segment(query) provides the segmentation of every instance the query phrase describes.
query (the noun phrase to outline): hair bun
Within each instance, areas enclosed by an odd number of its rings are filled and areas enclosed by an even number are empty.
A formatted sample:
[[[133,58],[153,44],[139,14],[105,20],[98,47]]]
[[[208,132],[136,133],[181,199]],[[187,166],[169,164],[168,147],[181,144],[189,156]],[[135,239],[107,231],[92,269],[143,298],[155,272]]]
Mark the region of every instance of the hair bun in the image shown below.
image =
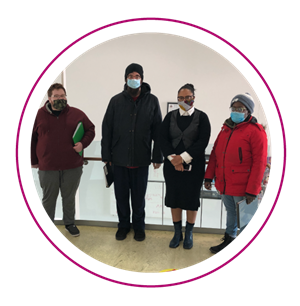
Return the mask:
[[[194,91],[195,91],[194,85],[192,84],[187,83],[187,84],[184,85],[187,86],[193,89],[191,90]]]
[[[187,89],[191,91],[193,94],[194,96],[195,89],[193,84],[187,83],[185,85],[181,87],[178,91],[178,93],[183,89]]]

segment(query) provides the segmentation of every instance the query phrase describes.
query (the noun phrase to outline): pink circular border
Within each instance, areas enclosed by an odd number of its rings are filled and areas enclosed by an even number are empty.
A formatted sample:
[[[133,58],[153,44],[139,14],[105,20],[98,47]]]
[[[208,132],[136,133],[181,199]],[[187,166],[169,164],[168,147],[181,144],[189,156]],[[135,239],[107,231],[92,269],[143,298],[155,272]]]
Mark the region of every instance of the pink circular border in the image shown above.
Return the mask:
[[[279,197],[281,191],[285,173],[286,163],[286,140],[283,122],[276,100],[269,86],[259,71],[244,54],[226,40],[210,31],[190,23],[172,19],[158,18],[138,18],[134,19],[123,20],[103,26],[88,33],[76,40],[64,49],[48,64],[36,81],[27,98],[23,109],[21,115],[18,128],[16,143],[16,163],[19,183],[24,200],[31,215],[38,227],[51,244],[64,256],[73,263],[84,270],[92,274],[105,280],[124,285],[136,287],[145,287],[149,288],[174,286],[187,283],[193,281],[200,279],[220,269],[236,258],[238,256],[254,241],[268,221],[274,209]],[[208,33],[216,37],[226,43],[241,55],[253,68],[258,74],[267,88],[273,100],[278,113],[281,125],[283,136],[284,153],[283,168],[279,189],[275,201],[269,214],[265,221],[259,230],[246,246],[229,260],[215,269],[198,277],[188,280],[180,282],[162,285],[146,285],[132,284],[118,281],[104,277],[85,268],[73,260],[56,246],[46,234],[37,221],[31,210],[25,195],[21,180],[19,168],[18,153],[19,138],[21,125],[26,107],[35,88],[42,77],[51,65],[65,52],[75,44],[86,37],[94,33],[107,28],[125,23],[137,21],[147,21],[145,20],[164,21],[173,22],[182,24],[193,27]]]

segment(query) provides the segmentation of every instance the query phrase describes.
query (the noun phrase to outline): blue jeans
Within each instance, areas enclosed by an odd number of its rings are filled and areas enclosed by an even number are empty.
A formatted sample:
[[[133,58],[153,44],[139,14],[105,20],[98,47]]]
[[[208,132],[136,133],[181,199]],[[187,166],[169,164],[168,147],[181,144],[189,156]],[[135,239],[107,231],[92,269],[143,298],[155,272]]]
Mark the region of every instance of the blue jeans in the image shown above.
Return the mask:
[[[222,200],[225,206],[227,212],[226,229],[226,233],[232,237],[236,238],[238,226],[237,225],[237,220],[236,203],[243,200],[246,197],[238,196],[222,195]],[[252,203],[257,206],[258,202],[258,198],[256,196],[256,198]],[[246,226],[246,225],[241,228],[240,227],[240,232],[242,232]]]

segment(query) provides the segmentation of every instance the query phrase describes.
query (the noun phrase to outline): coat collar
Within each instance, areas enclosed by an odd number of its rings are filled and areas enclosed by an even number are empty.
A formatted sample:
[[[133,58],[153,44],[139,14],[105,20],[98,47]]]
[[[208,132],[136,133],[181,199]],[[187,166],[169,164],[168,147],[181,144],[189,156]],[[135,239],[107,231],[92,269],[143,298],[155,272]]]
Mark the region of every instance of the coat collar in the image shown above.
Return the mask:
[[[195,109],[194,106],[187,111],[182,110],[179,106],[179,112],[180,116],[191,116],[194,112]]]
[[[257,119],[254,117],[250,115],[248,115],[248,117],[242,122],[238,124],[234,122],[233,122],[231,118],[226,119],[224,123],[227,126],[233,129],[234,128],[239,125],[241,125],[241,124],[250,122],[253,123],[257,123]]]
[[[53,113],[50,102],[48,101],[50,100],[47,100],[44,105],[43,109],[48,113],[53,114]],[[62,113],[67,112],[69,109],[69,105],[67,104],[65,108],[60,112]]]
[[[143,82],[141,87],[141,91],[139,96],[138,97],[139,99],[148,94],[151,93],[151,88],[149,84],[145,82]],[[125,83],[123,91],[123,93],[126,97],[131,98],[131,97],[127,90],[127,84]]]

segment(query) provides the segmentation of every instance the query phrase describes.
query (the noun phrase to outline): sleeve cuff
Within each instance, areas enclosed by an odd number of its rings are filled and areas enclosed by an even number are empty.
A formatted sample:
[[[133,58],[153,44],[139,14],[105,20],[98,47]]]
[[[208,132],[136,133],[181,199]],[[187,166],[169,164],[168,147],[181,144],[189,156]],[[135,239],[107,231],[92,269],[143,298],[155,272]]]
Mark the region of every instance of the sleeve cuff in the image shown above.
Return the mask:
[[[209,179],[205,178],[205,182],[212,182],[212,179]]]
[[[254,195],[246,192],[246,195],[253,196],[251,197],[256,197],[258,195]]]
[[[184,162],[188,164],[191,163],[191,162],[193,158],[185,151],[186,152],[184,152],[181,154],[180,155],[184,161]]]
[[[169,159],[170,162],[173,158],[172,156],[175,156],[177,154],[173,154],[166,157]]]

